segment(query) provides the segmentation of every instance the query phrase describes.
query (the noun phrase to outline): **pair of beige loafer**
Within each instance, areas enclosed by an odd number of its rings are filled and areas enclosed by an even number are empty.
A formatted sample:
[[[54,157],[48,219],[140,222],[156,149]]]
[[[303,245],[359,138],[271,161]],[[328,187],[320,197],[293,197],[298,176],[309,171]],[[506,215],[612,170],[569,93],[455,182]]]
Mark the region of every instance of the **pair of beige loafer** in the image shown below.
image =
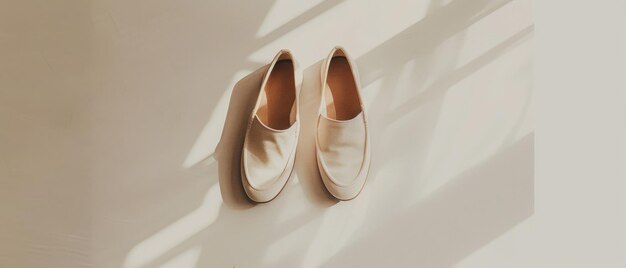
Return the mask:
[[[243,187],[248,197],[255,202],[269,202],[281,192],[293,171],[300,126],[298,100],[298,89],[299,73],[291,51],[281,50],[274,58],[261,83],[260,92],[253,110],[246,130],[241,160],[241,174]],[[355,65],[342,47],[335,47],[321,65],[321,94],[322,98],[316,128],[316,153],[317,163],[323,183],[330,193],[339,200],[349,200],[355,198],[363,188],[368,174],[370,159],[369,133],[363,103],[360,96],[357,70]]]

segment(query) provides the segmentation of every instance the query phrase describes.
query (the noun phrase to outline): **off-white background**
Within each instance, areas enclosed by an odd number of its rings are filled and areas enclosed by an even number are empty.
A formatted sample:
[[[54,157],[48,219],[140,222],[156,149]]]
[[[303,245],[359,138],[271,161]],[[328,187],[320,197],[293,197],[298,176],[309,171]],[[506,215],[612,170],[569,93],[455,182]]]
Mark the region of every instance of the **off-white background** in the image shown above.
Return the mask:
[[[605,48],[592,40],[618,36],[619,10],[616,1],[609,16],[594,14],[605,20],[588,21],[569,33],[556,30],[567,23],[550,19],[542,36],[556,46],[532,56],[539,30],[534,25],[530,0],[294,1],[274,0],[252,1],[45,1],[2,1],[0,16],[0,267],[373,267],[622,267],[625,261],[624,181],[607,179],[623,176],[623,146],[618,120],[623,119],[619,86],[603,96],[614,102],[610,105],[590,116],[581,107],[595,103],[567,101],[570,97],[593,101],[594,89],[624,84],[618,39]],[[254,206],[246,202],[237,185],[237,151],[246,110],[263,65],[281,48],[291,48],[305,73],[302,91],[303,133],[294,176],[282,194],[271,203]],[[347,48],[358,63],[373,134],[374,160],[368,184],[358,199],[350,202],[332,202],[318,180],[311,148],[311,113],[316,104],[317,63],[337,43]],[[615,64],[614,72],[586,78],[593,65]],[[597,138],[596,146],[570,146],[586,136]],[[590,8],[579,4],[569,19],[576,22]],[[605,57],[571,57],[582,47]],[[594,166],[590,160],[603,156],[619,159]],[[574,77],[587,81],[585,91],[569,92],[579,86]],[[588,180],[575,180],[576,168],[582,168]],[[542,84],[553,91],[535,93]],[[609,133],[599,136],[602,127],[613,127]],[[533,85],[534,72],[544,79]],[[578,112],[570,120],[566,108]],[[594,38],[580,38],[580,29]],[[554,130],[563,124],[569,131]],[[534,153],[538,161],[535,179]]]

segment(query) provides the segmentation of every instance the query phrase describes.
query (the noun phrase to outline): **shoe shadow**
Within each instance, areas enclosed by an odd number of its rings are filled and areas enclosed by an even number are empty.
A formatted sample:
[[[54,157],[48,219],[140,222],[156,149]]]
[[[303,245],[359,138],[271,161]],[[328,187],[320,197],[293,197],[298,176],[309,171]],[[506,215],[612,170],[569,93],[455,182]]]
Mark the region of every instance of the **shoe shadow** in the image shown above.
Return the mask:
[[[270,65],[265,65],[241,79],[234,86],[231,95],[225,122],[221,137],[216,149],[215,158],[218,164],[218,173],[220,189],[224,204],[235,209],[243,209],[252,207],[256,204],[247,198],[242,186],[240,170],[241,154],[246,127],[250,113],[258,96],[263,77]]]

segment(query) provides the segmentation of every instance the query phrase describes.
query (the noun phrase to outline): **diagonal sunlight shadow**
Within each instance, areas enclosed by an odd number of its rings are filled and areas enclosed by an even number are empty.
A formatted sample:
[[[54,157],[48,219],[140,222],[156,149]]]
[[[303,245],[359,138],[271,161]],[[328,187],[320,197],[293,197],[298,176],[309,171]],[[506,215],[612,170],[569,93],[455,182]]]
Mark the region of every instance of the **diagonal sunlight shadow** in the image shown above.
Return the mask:
[[[163,229],[156,234],[143,241],[137,245],[129,252],[124,264],[125,267],[143,267],[155,261],[150,257],[157,257],[162,256],[168,252],[173,246],[171,245],[177,245],[194,236],[214,223],[220,211],[221,203],[217,202],[218,198],[218,188],[215,184],[208,192],[202,205],[193,211]]]
[[[435,62],[440,61],[445,57],[452,58],[447,62],[454,63],[454,55],[450,55],[450,50],[443,51],[439,56],[437,49],[440,44],[454,36],[460,34],[471,25],[498,10],[512,0],[475,0],[471,1],[455,1],[440,7],[435,1],[431,3],[431,13],[423,19],[361,57],[357,60],[360,67],[361,78],[365,86],[375,81],[381,77],[385,78],[385,89],[381,90],[376,98],[376,103],[370,108],[373,119],[374,130],[381,129],[386,129],[387,125],[403,116],[400,112],[389,114],[391,107],[390,103],[396,93],[394,81],[396,76],[403,64],[412,59],[418,60],[415,75],[415,92],[420,93],[430,90],[434,96],[424,96],[420,94],[413,99],[423,102],[434,100],[445,92],[445,86],[451,86],[453,81],[448,73],[456,73],[458,81],[472,73],[468,72],[459,73],[457,69],[448,68],[441,71],[443,74],[429,74]],[[433,87],[423,88],[430,76],[443,77],[436,80],[440,87]],[[373,144],[374,150],[379,151],[381,133],[373,132]],[[382,164],[379,160],[373,163],[374,174]],[[403,112],[420,107],[417,102],[408,109],[399,111]],[[475,62],[474,68],[482,67],[486,62]],[[436,123],[436,112],[431,117]],[[428,135],[421,138],[426,140],[430,139]],[[459,48],[451,53],[458,53]]]
[[[431,85],[422,90],[422,94],[427,91],[430,95],[443,95],[448,88],[460,81],[464,78],[471,75],[477,70],[498,58],[524,41],[529,37],[533,30],[533,26],[531,25],[510,37],[481,55],[461,67],[444,71],[440,78]],[[372,62],[368,67],[375,66],[384,71],[383,73],[377,72],[369,72],[377,77],[384,76],[386,85],[393,85],[393,83],[387,83],[387,81],[393,82],[396,78],[395,74],[399,67],[388,68],[382,67],[390,65],[384,57],[377,60],[371,60],[367,57],[374,54],[385,55],[384,51],[377,51],[375,50],[359,58],[359,62]],[[384,44],[380,47],[392,48],[403,51],[403,47],[406,45],[411,48],[418,46],[424,46],[424,51],[420,51],[416,54],[422,58],[430,56],[438,45],[440,43],[434,42],[428,42],[424,45],[419,43],[411,46],[411,42],[407,42],[407,37],[401,38],[393,38],[394,42]],[[472,10],[481,10],[478,15],[474,16],[470,15],[463,16],[458,14],[459,19],[470,18],[469,23],[471,24],[504,6],[509,0],[496,3],[490,1],[484,10],[476,7]],[[385,113],[384,118],[391,118],[378,121],[384,121],[380,127],[375,127],[376,131],[387,127],[385,126],[400,118],[400,114],[394,109],[391,116]],[[414,99],[421,99],[417,102],[410,108],[414,109],[421,106],[426,100],[432,101],[434,96],[420,95]],[[394,86],[383,86],[382,92],[387,95],[393,94]],[[376,102],[381,109],[388,109],[389,105],[380,105],[381,99],[377,97]],[[408,61],[406,58],[398,58],[398,62],[390,62],[397,65],[399,62]],[[447,10],[444,14],[453,14],[460,11],[456,10]],[[450,37],[442,34],[441,38],[434,39],[444,41]],[[420,27],[412,27],[404,32],[413,32]],[[420,64],[428,65],[430,60],[421,60]],[[461,5],[452,5],[447,8],[461,8]],[[520,116],[526,115],[526,112],[521,112]],[[370,81],[374,81],[375,77],[370,77]],[[452,36],[456,34],[454,32],[448,34]],[[420,89],[419,84],[414,88]],[[431,117],[436,117],[436,115],[428,115]],[[437,13],[429,16],[435,16],[439,13]],[[466,26],[457,29],[465,29]],[[521,124],[521,122],[517,122],[515,125]],[[410,189],[410,187],[406,187],[403,189]],[[410,59],[416,55],[411,55]],[[389,92],[384,90],[389,88]],[[400,108],[405,108],[403,104]],[[386,159],[382,163],[390,160]]]
[[[436,95],[442,94],[445,90],[459,81],[493,60],[499,57],[507,51],[526,39],[532,31],[531,25],[512,37],[480,56],[470,63],[458,69],[453,70],[451,74],[444,75],[442,79],[439,80],[431,86],[424,90]],[[384,52],[380,51],[380,59],[373,58],[371,60],[366,56],[377,51],[366,54],[365,59],[359,59],[359,65],[362,62],[372,62],[368,66],[374,66],[384,72],[385,67],[380,68],[381,64],[386,56]],[[476,21],[476,19],[483,17],[501,7],[510,1],[505,1],[498,4],[494,4],[490,1],[491,6],[478,16],[466,16],[473,19],[469,21]],[[375,71],[365,75],[363,81],[373,81],[380,76],[387,76],[387,74]],[[421,95],[415,98],[417,101],[410,106],[411,109],[418,107],[426,100],[432,100],[432,95],[429,99],[428,95]],[[409,34],[402,38],[394,45],[382,45],[391,48],[395,48],[401,51],[403,47],[398,45],[407,42],[411,37]],[[405,113],[394,110],[391,116],[385,115],[385,118],[390,118],[390,120],[396,120]],[[438,42],[424,41],[428,45],[423,45],[423,48],[436,47]],[[426,48],[424,52],[418,50],[413,54],[422,55],[428,55]],[[396,64],[407,60],[403,57],[398,57],[398,61],[390,61]],[[417,33],[416,28],[407,29],[405,32]],[[444,34],[441,38],[433,38],[436,40],[443,40],[447,38]],[[390,68],[389,75],[392,75],[395,68]],[[385,119],[385,125],[391,122]],[[447,11],[448,15],[455,12]],[[405,108],[410,107],[402,105],[401,108]],[[479,8],[474,8],[474,10],[479,10]],[[408,48],[411,50],[414,46]],[[382,129],[385,127],[375,128]],[[416,46],[420,46],[419,42]],[[390,94],[388,91],[384,93]],[[465,16],[459,16],[462,18]],[[432,21],[436,21],[434,18]],[[407,110],[403,112],[409,112]],[[449,5],[456,6],[451,4]]]
[[[532,25],[522,30],[478,57],[470,62],[459,68],[452,71],[444,76],[424,90],[419,94],[403,103],[388,113],[387,117],[392,119],[388,120],[384,124],[389,124],[405,115],[411,110],[420,105],[421,103],[430,99],[435,95],[443,95],[451,87],[460,81],[478,70],[490,62],[529,39],[534,31],[534,26]]]
[[[291,31],[297,29],[301,25],[311,20],[329,10],[346,1],[347,0],[325,0],[317,4],[298,16],[290,20],[279,27],[275,29],[264,35],[258,39],[259,47],[268,43],[286,34]]]
[[[306,207],[304,211],[279,222],[277,218],[286,210],[295,206],[284,201],[293,200],[293,191],[281,194],[280,198],[271,204],[252,207],[240,190],[238,170],[237,166],[242,127],[237,119],[246,114],[246,105],[253,97],[252,93],[241,90],[241,86],[253,88],[255,72],[238,81],[231,93],[226,114],[226,123],[221,133],[221,138],[214,155],[217,162],[219,182],[211,186],[212,191],[218,188],[224,203],[212,222],[200,230],[194,229],[193,233],[178,240],[170,249],[159,249],[159,256],[146,263],[146,267],[157,267],[192,249],[199,249],[196,267],[232,266],[236,260],[245,257],[245,263],[255,263],[261,266],[273,264],[278,265],[289,265],[307,260],[307,255],[301,252],[289,252],[275,260],[268,260],[267,246],[287,236],[292,240],[294,236],[304,243],[316,243],[316,247],[324,246],[324,239],[317,244],[314,234],[310,236],[298,236],[303,226],[317,231],[321,237],[329,231],[324,229],[324,222],[332,223],[339,215],[327,214],[317,208],[325,208],[333,205],[322,185],[316,179],[316,167],[296,164],[296,174],[306,196],[318,206],[314,209]],[[420,22],[359,58],[358,63],[361,68],[364,85],[371,84],[382,77],[385,89],[395,90],[398,77],[396,73],[403,64],[413,59],[419,59],[416,70],[428,70],[441,59],[433,54],[441,43],[456,35],[461,35],[464,29],[474,22],[496,10],[510,1],[458,0],[441,7],[433,8],[432,12]],[[421,91],[418,98],[408,100],[415,103],[403,105],[389,112],[391,105],[380,105],[383,101],[377,101],[374,111],[380,115],[377,123],[380,129],[384,128],[386,119],[397,120],[402,114],[399,109],[409,110],[422,105],[421,99],[445,90],[456,79],[461,80],[483,65],[503,54],[506,50],[506,45],[499,44],[495,49],[500,52],[479,56],[480,60],[457,69],[446,67],[434,85],[424,88],[425,79],[414,88]],[[413,213],[422,216],[436,215],[436,211],[426,207],[436,207],[460,212],[461,200],[477,200],[477,192],[461,193],[459,199],[449,198],[453,194],[441,194],[448,192],[459,192],[459,186],[445,186],[426,201],[417,205],[419,212]],[[249,53],[254,52],[259,43],[268,42],[289,32],[317,15],[338,5],[341,1],[328,0],[323,2],[261,38],[243,45]],[[440,265],[474,250],[490,240],[494,234],[488,233],[481,237],[474,237],[443,223],[442,229],[429,229],[435,233],[451,230],[471,238],[469,242],[447,253],[443,245],[437,245],[441,256],[431,263]],[[464,173],[449,184],[472,188],[494,178],[481,178],[477,175],[468,175]],[[496,227],[502,231],[524,216],[509,215],[496,220],[504,222]],[[353,257],[353,251],[344,247],[327,264],[333,264],[345,260],[344,256]],[[245,60],[246,54],[242,57],[237,57],[229,70],[242,70],[235,67]],[[375,244],[379,234],[373,232],[372,237],[363,238],[363,242]],[[318,69],[315,64],[305,69],[314,77]],[[307,154],[296,162],[311,162],[311,155]],[[392,227],[407,228],[393,220],[388,224]],[[418,225],[426,228],[439,222],[430,222]],[[364,200],[352,203],[363,208]],[[313,101],[300,105],[315,107]],[[485,205],[490,211],[502,209]],[[443,52],[450,52],[461,47],[453,47]],[[382,240],[392,247],[394,241]],[[387,162],[381,158],[379,165]],[[436,114],[429,115],[436,121]],[[524,211],[526,205],[518,205]],[[248,241],[244,246],[239,241]],[[429,239],[436,239],[433,233]],[[260,234],[254,230],[264,230]],[[484,218],[475,221],[488,221]],[[448,218],[455,216],[447,213]],[[488,191],[491,196],[496,194]],[[394,92],[384,92],[389,95]],[[171,225],[176,226],[176,220]]]
[[[533,27],[531,25],[479,56],[463,66],[443,73],[438,80],[423,89],[416,87],[419,94],[403,104],[396,108],[390,109],[390,105],[384,105],[375,107],[379,118],[376,122],[377,127],[374,129],[386,129],[390,124],[408,114],[412,111],[427,104],[430,106],[438,105],[446,91],[452,86],[471,74],[502,55],[527,39],[533,31]],[[475,16],[458,14],[461,19],[465,17],[472,18],[472,22],[502,7],[507,1],[502,1],[494,4],[493,2],[485,9]],[[384,44],[383,47],[392,48],[402,50],[402,42],[408,41],[410,37],[406,32],[417,33],[418,26],[406,30],[401,34],[406,36],[396,43]],[[428,41],[407,47],[411,48],[418,46],[422,46],[425,48],[434,47],[438,42]],[[422,115],[431,118],[435,118],[431,122],[436,122],[436,112],[428,111],[428,115]],[[370,70],[370,80],[381,74],[375,70]],[[423,58],[431,53],[419,51],[416,54]],[[366,58],[361,61],[365,63],[377,61],[376,57],[372,60]],[[385,53],[371,52],[365,55],[376,55],[383,56]],[[417,136],[422,140],[426,140],[431,139],[427,136]],[[378,162],[375,166],[376,170],[385,163]],[[458,5],[449,4],[446,8],[459,7]],[[456,11],[446,11],[445,14],[449,14],[456,13]],[[441,35],[441,38],[433,38],[436,40],[443,40],[445,35]],[[398,58],[399,63],[407,60],[406,59]],[[384,91],[386,95],[391,95],[388,91]],[[380,105],[380,97],[376,100]],[[378,132],[377,139],[377,143],[380,136]],[[406,187],[402,189],[411,189],[411,187]],[[429,21],[437,21],[437,19],[432,19]],[[475,7],[474,10],[482,10]],[[413,180],[416,184],[419,180]],[[453,20],[452,24],[458,23]],[[382,156],[383,158],[388,159],[388,157]]]
[[[469,254],[521,222],[533,213],[534,134],[531,133],[486,161],[460,175],[399,218],[391,219],[380,227],[346,247],[325,264],[324,267],[373,267],[402,266],[407,263],[415,264],[416,267],[450,267]],[[387,256],[380,256],[379,252],[387,252]],[[391,253],[388,249],[392,247],[396,249]]]
[[[512,0],[462,0],[453,2],[441,7],[433,7],[431,12],[423,19],[372,50],[359,58],[357,61],[363,85],[367,85],[378,78],[390,74],[385,70],[393,70],[408,60],[430,55],[437,46],[447,39],[504,6]],[[414,44],[409,46],[406,44]]]

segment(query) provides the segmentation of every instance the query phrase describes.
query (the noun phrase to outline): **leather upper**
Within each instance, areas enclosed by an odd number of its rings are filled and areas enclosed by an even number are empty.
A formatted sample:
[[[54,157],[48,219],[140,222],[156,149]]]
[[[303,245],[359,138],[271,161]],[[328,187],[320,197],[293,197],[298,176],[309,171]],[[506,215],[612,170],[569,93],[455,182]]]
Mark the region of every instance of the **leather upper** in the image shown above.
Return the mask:
[[[367,139],[363,113],[352,119],[344,121],[337,121],[320,115],[318,126],[318,157],[321,164],[331,181],[339,186],[346,187],[353,183],[355,179],[359,174],[364,163],[366,139]]]
[[[353,62],[341,47],[335,47],[322,65],[321,74],[321,100],[318,118],[316,140],[316,153],[318,165],[325,186],[332,195],[341,200],[349,200],[355,198],[364,186],[369,171],[370,159],[369,131],[367,125],[367,117],[361,100],[358,74]],[[329,86],[327,82],[329,66],[333,57],[338,55],[346,57],[351,67],[351,78],[355,81],[360,111],[355,117],[345,120],[338,120],[327,117],[327,112],[324,93]]]
[[[285,130],[274,130],[269,128],[262,123],[257,116],[254,116],[250,128],[249,133],[244,146],[243,157],[244,170],[250,186],[258,190],[263,190],[269,188],[272,184],[276,183],[287,168],[287,164],[294,153],[297,141],[297,123],[295,123],[289,128]]]
[[[298,100],[298,74],[295,61],[288,50],[281,50],[275,57],[271,63],[260,86],[260,93],[250,117],[244,140],[241,158],[241,176],[244,189],[249,198],[257,202],[267,202],[276,197],[285,185],[291,174],[294,164],[299,131]],[[257,113],[260,107],[263,92],[272,71],[277,62],[286,59],[293,60],[293,72],[295,84],[291,90],[295,90],[295,99],[290,108],[290,127],[283,129],[273,129],[264,124]]]

